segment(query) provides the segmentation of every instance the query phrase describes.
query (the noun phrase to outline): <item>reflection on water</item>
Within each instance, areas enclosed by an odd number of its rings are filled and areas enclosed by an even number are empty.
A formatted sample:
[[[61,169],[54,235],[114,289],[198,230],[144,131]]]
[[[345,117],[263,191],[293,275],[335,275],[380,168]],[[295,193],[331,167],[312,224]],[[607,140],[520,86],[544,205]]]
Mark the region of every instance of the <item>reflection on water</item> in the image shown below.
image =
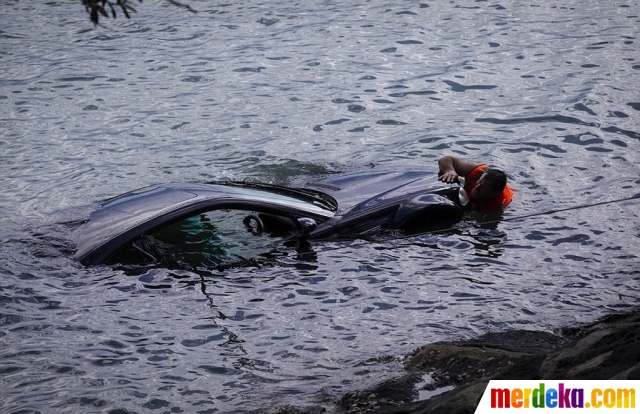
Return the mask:
[[[141,4],[138,15],[93,28],[81,9],[60,2],[4,2],[1,37],[0,122],[0,381],[4,411],[236,411],[289,404],[330,406],[342,393],[394,375],[401,370],[400,357],[419,345],[511,328],[555,330],[567,323],[590,321],[603,314],[638,304],[640,297],[638,201],[630,201],[515,220],[520,216],[626,197],[639,192],[640,103],[636,92],[640,55],[637,43],[638,12],[632,3],[454,2],[282,2],[194,3],[199,14],[184,13],[167,4]],[[72,261],[71,232],[100,201],[146,184],[252,178],[268,182],[301,184],[323,175],[379,166],[434,165],[444,152],[486,162],[506,170],[515,192],[514,202],[501,218],[473,213],[452,230],[407,237],[393,233],[365,239],[274,250],[252,265],[227,268],[158,266],[85,268]]]

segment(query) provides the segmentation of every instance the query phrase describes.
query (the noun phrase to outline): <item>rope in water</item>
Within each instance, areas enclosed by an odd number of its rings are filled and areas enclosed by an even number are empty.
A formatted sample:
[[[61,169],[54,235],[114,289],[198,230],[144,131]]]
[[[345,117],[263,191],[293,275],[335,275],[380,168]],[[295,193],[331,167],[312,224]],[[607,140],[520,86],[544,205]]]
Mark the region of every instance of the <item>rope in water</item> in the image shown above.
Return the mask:
[[[581,205],[558,209],[550,210],[543,212],[533,213],[525,215],[503,218],[505,219],[495,220],[491,222],[506,221],[510,221],[532,217],[568,211],[581,209],[598,206],[617,203],[621,202],[628,201],[640,198],[640,193],[639,193],[632,196],[623,198]],[[486,223],[492,223],[490,222],[483,222]]]
[[[552,214],[569,211],[582,209],[604,205],[613,204],[636,199],[640,199],[640,193],[639,193],[632,196],[623,198],[592,203],[556,209],[516,216],[503,218],[481,222],[481,224],[491,224],[501,222],[520,220],[522,219]],[[454,230],[457,228],[451,227],[447,229],[437,230],[428,233],[436,233]]]

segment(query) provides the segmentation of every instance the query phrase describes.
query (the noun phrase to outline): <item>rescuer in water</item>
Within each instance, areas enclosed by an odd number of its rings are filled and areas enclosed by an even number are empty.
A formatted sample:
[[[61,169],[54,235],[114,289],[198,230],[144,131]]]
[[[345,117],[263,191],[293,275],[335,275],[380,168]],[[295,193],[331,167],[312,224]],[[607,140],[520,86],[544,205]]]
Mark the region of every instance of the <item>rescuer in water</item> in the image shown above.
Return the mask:
[[[451,156],[444,156],[438,160],[439,171],[439,180],[448,184],[461,183],[460,201],[464,205],[468,205],[476,209],[489,210],[497,210],[504,209],[511,201],[514,193],[507,183],[507,179],[506,174],[502,170],[491,168],[486,164],[482,164]]]

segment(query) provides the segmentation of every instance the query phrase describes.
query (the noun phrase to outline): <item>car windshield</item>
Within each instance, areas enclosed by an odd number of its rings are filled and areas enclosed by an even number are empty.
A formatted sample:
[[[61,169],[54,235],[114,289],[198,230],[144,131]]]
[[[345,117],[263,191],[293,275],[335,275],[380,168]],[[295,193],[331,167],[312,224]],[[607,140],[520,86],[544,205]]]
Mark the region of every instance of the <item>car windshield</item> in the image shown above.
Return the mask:
[[[294,240],[300,235],[300,231],[293,218],[286,216],[263,213],[242,209],[218,209],[196,215],[164,227],[135,241],[112,257],[110,261],[115,263],[130,264],[152,261],[175,264],[181,267],[206,266],[217,266],[254,259],[275,252],[286,240]]]

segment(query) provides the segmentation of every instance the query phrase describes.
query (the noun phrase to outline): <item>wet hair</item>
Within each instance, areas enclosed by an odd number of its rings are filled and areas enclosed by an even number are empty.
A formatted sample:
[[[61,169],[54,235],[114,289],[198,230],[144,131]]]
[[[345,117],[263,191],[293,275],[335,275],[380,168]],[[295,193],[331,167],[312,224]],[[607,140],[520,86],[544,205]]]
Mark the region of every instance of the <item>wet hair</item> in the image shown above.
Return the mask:
[[[506,174],[502,170],[496,169],[488,169],[484,175],[486,180],[491,181],[491,188],[494,193],[498,194],[502,192],[506,186],[507,180]]]

